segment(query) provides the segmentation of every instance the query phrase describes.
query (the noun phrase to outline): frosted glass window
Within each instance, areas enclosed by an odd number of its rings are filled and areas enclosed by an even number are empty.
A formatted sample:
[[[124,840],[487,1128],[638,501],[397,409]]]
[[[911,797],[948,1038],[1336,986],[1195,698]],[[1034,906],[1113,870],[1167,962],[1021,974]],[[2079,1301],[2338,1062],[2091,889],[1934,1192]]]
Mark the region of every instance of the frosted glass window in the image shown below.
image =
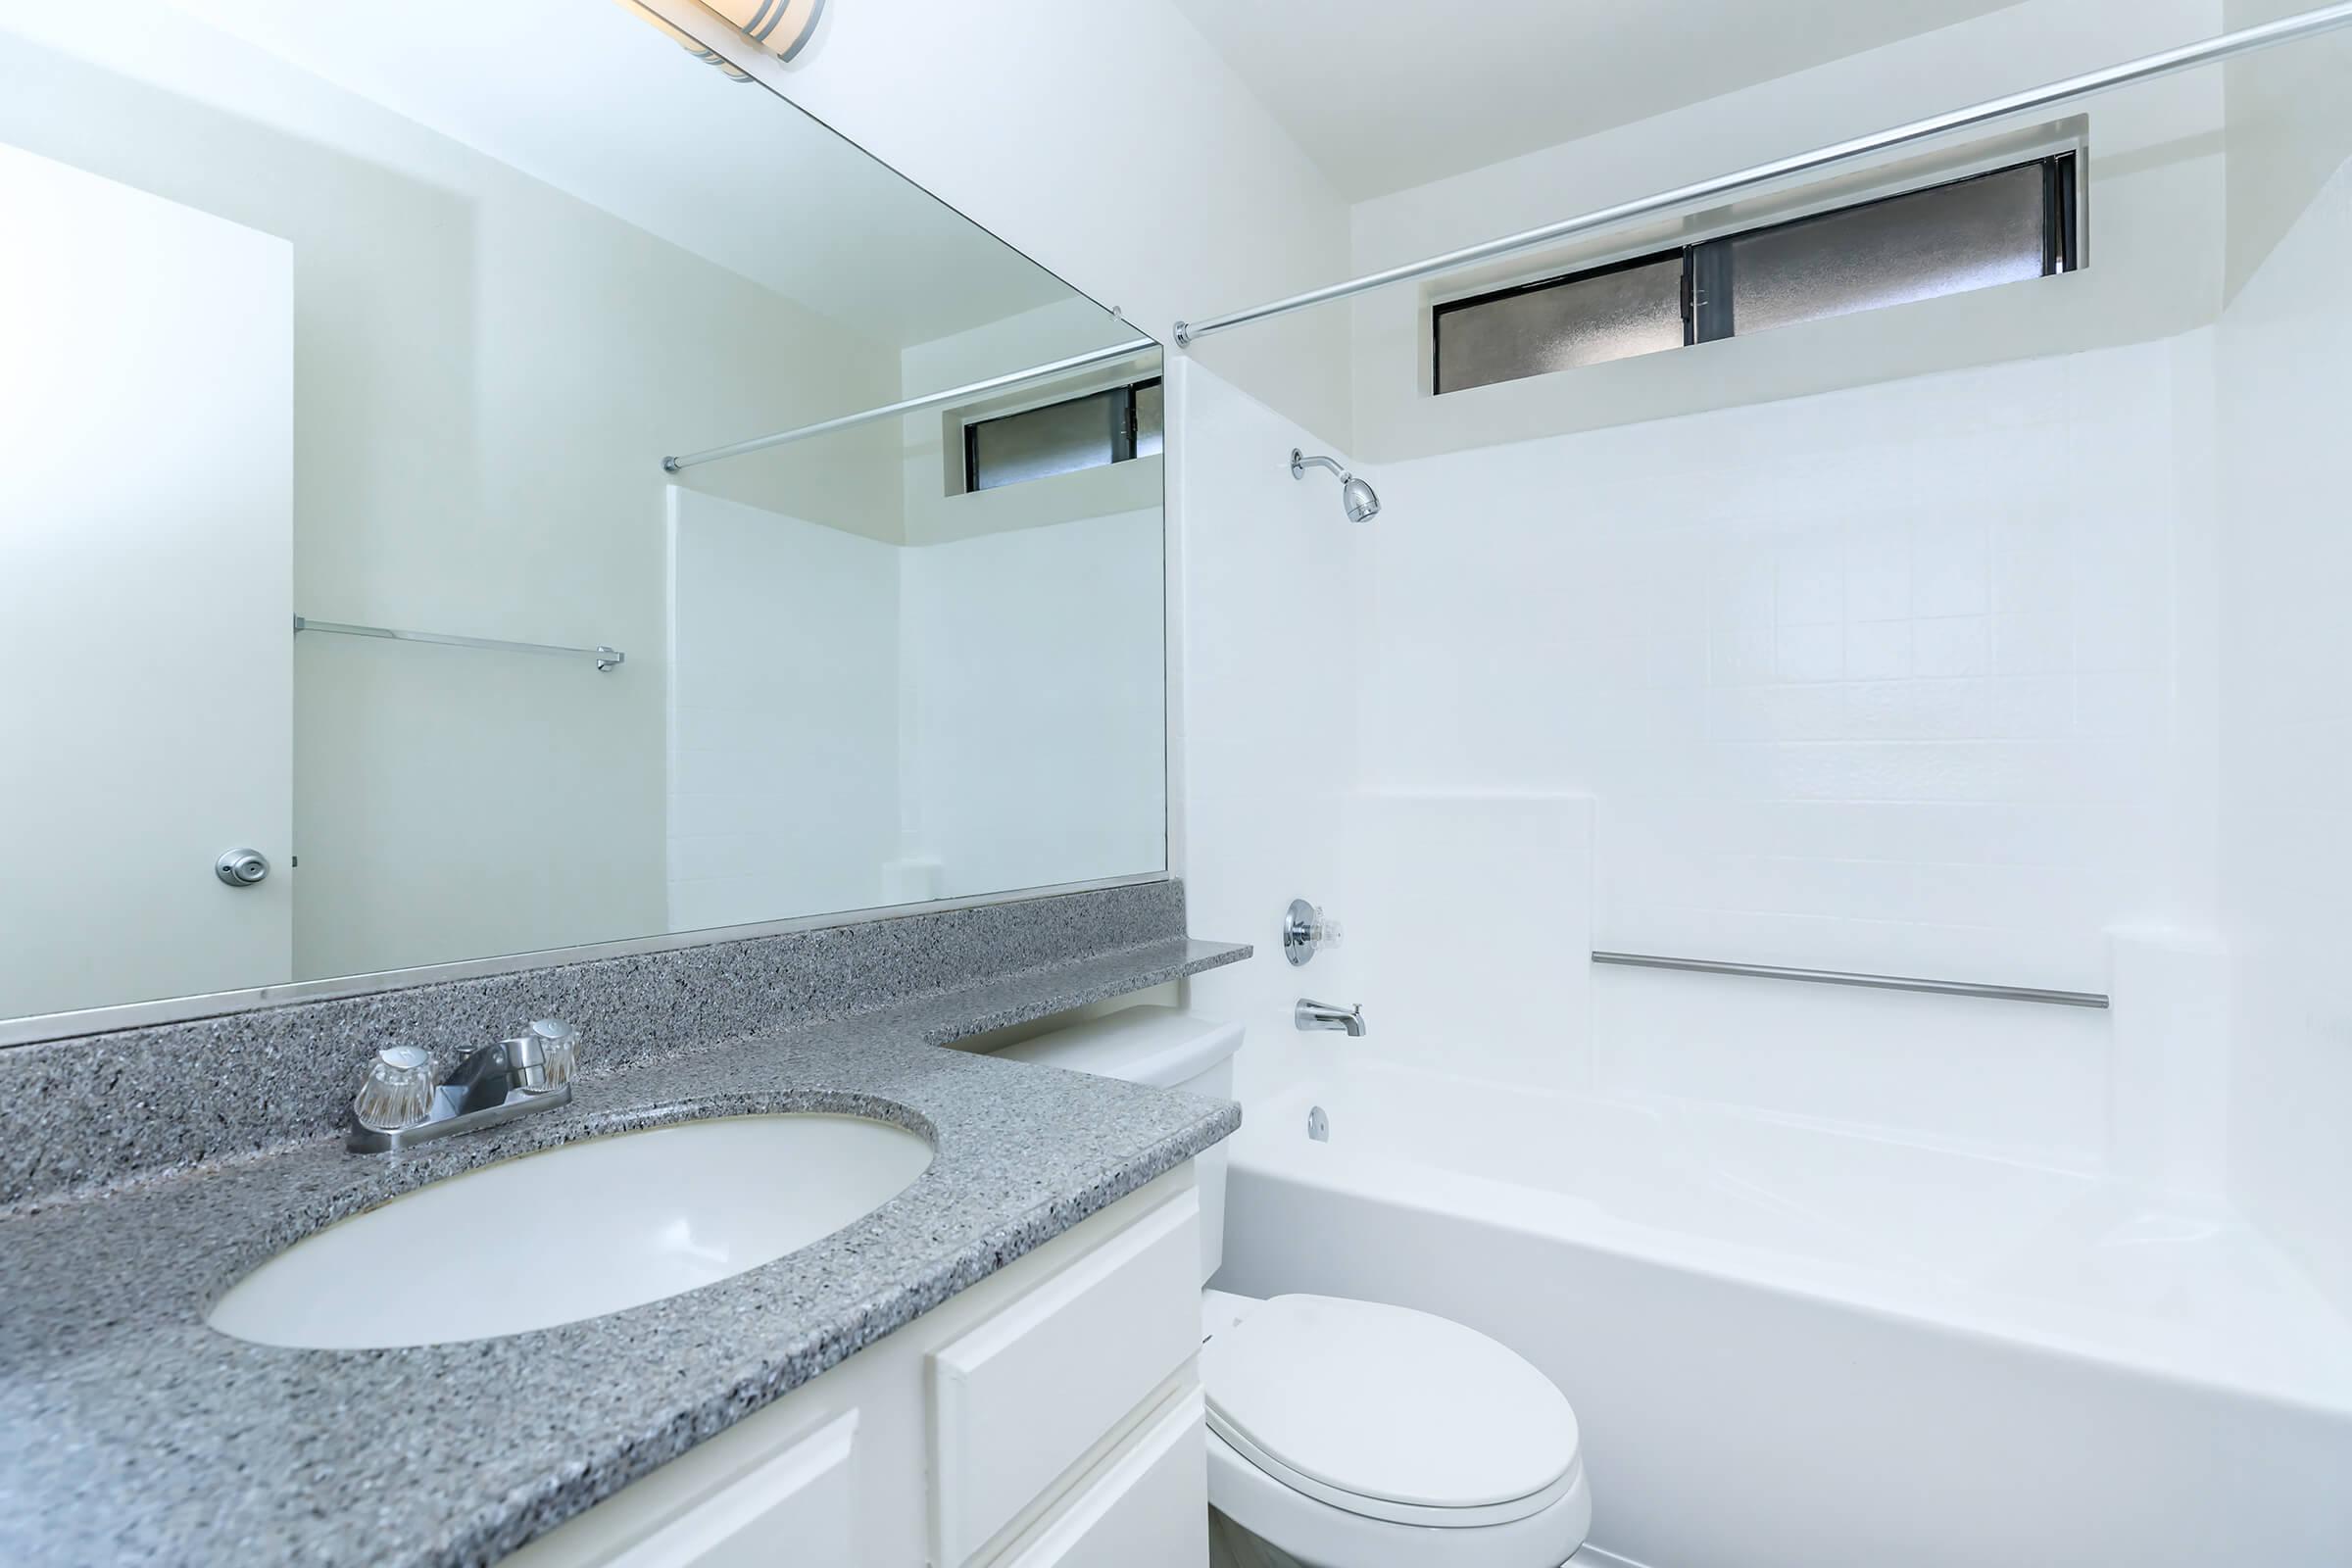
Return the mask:
[[[1733,333],[1738,335],[2042,276],[2051,269],[2045,248],[2049,224],[2045,168],[2036,163],[1716,242],[1728,251]]]
[[[982,490],[1109,464],[1115,459],[1124,408],[1125,388],[1102,392],[975,423],[966,428],[967,489]]]
[[[1687,341],[1682,302],[1683,256],[1680,252],[1609,270],[1437,308],[1436,391],[1443,393],[1680,347]]]
[[[1163,442],[1163,385],[1156,377],[965,425],[965,491],[980,491],[1161,453]]]
[[[1599,269],[1440,305],[1433,310],[1434,391],[1442,394],[2070,270],[2081,266],[2076,154],[2062,153],[2010,168]]]

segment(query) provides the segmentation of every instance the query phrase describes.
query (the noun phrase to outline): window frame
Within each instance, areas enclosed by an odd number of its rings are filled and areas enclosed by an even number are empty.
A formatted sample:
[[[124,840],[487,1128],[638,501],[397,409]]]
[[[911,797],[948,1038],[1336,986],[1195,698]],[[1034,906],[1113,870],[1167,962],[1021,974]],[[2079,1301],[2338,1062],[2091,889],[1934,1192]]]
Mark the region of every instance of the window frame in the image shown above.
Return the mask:
[[[1738,336],[1729,260],[1738,241],[2026,169],[2038,168],[2043,172],[2042,277],[2082,270],[2081,145],[2072,145],[1877,194],[1627,256],[1598,265],[1432,303],[1430,307],[1430,385],[1432,397],[1561,372],[1541,370],[1448,389],[1445,375],[1444,330],[1446,318],[1461,311],[1682,259],[1680,304],[1684,325],[1683,348]]]
[[[1023,407],[960,420],[962,452],[959,494],[969,494],[1076,473],[1136,460],[1141,429],[1137,396],[1147,388],[1164,385],[1164,373],[1096,387]],[[1090,463],[1026,479],[1009,480],[995,484],[980,484],[980,431],[983,427],[1100,398],[1107,398],[1110,458],[1104,463]]]

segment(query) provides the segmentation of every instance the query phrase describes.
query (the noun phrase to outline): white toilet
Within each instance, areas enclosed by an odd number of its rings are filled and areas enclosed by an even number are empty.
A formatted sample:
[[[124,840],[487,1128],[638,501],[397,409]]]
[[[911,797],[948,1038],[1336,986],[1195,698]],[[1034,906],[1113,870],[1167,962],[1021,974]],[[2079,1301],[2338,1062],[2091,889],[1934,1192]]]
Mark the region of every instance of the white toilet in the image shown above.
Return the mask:
[[[1499,1343],[1445,1318],[1377,1303],[1315,1296],[1279,1296],[1263,1301],[1204,1289],[1201,1368],[1208,1414],[1208,1490],[1212,1510],[1212,1564],[1259,1568],[1559,1568],[1585,1541],[1592,1513],[1575,1417],[1565,1397],[1540,1371]],[[1229,1099],[1243,1030],[1167,1006],[1138,1006],[1004,1049],[1000,1055]],[[1204,1284],[1221,1263],[1227,1151],[1222,1146],[1199,1157]]]

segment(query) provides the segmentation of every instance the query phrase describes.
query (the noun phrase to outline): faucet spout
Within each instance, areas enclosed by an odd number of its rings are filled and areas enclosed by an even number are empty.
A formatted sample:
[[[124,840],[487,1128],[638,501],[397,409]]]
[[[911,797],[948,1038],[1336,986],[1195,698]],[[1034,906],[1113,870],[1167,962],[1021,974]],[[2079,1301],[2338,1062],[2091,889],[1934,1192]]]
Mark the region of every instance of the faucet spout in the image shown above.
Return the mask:
[[[1295,1007],[1294,1018],[1296,1027],[1302,1031],[1342,1031],[1352,1038],[1364,1036],[1369,1029],[1360,1004],[1344,1008],[1336,1005],[1301,998]]]

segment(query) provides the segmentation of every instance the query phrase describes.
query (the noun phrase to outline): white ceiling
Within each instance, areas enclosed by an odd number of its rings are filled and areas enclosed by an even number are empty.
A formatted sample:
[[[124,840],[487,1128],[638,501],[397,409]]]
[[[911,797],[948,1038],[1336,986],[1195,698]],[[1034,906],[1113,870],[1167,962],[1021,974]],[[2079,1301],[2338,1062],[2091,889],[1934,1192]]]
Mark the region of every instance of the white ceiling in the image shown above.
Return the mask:
[[[1447,7],[1419,0],[1175,0],[1349,202],[1396,191],[1707,99],[1999,9],[2015,0],[1459,0]]]
[[[316,0],[170,0],[172,5],[717,264],[789,296],[888,346],[931,341],[1073,295],[1047,271],[760,86],[732,82],[662,35],[631,8],[586,0],[405,0],[389,5],[318,4]]]

